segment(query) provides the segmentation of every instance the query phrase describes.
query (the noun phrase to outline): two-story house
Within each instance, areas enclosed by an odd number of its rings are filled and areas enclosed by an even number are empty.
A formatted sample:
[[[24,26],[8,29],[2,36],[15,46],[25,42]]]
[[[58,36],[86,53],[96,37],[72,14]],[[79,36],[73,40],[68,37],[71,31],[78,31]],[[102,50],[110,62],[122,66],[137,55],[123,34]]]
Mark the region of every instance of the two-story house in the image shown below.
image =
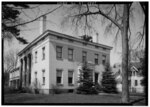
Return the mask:
[[[94,74],[93,81],[101,83],[100,82],[102,73],[104,70],[103,66],[105,63],[109,63],[110,59],[110,50],[113,48],[108,46],[92,42],[87,42],[82,39],[63,34],[49,30],[47,30],[33,41],[21,51],[18,54],[20,61],[20,86],[25,87],[32,86],[36,83],[41,90],[41,93],[50,93],[51,90],[53,85],[57,86],[61,89],[67,90],[71,89],[75,89],[78,85],[77,84],[79,72],[79,68],[83,65],[81,64],[86,61],[90,63],[94,64]]]

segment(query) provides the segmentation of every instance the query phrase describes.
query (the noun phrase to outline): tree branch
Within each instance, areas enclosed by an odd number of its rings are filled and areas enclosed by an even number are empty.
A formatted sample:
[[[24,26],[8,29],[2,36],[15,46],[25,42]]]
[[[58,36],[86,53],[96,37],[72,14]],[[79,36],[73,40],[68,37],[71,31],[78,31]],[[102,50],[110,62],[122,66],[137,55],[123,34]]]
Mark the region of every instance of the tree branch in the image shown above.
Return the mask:
[[[22,23],[12,26],[7,26],[8,28],[15,27],[27,24],[35,21],[45,15],[47,15],[53,12],[59,8],[63,6],[62,5],[56,8],[51,11],[39,16],[39,17],[36,18],[30,21]]]
[[[105,17],[113,23],[120,29],[122,29],[122,27],[117,21],[113,19],[109,16],[104,13],[100,10],[99,9],[99,14],[100,14]]]
[[[81,16],[79,17],[91,15],[95,15],[99,14],[103,16],[109,20],[114,24],[120,29],[123,27],[117,22],[117,21],[106,14],[99,9],[99,11],[95,12],[88,12],[88,11],[81,14],[75,15],[71,17],[77,17]]]

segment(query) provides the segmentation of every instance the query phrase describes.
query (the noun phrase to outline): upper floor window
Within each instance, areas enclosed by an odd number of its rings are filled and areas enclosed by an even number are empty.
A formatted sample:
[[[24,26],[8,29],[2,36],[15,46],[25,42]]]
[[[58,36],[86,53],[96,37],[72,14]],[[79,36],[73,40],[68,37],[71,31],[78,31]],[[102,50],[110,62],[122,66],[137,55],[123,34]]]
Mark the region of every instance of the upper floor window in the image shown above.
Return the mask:
[[[71,60],[72,62],[73,58],[73,49],[70,49],[69,47],[68,52],[68,60]]]
[[[43,47],[42,50],[42,58],[44,61],[45,57],[45,47]]]
[[[87,58],[87,52],[83,51],[82,54],[82,61],[83,63],[86,62]]]
[[[57,85],[62,84],[62,70],[61,69],[57,69],[56,72],[56,81]]]
[[[56,49],[56,58],[58,59],[62,59],[62,47],[61,46],[57,46]]]
[[[45,70],[43,68],[42,73],[43,85],[45,85]]]
[[[37,50],[35,53],[35,63],[37,63]]]
[[[102,55],[102,64],[105,65],[106,63],[106,55]]]
[[[97,54],[95,54],[95,64],[98,65],[98,59],[99,55]]]
[[[69,85],[73,85],[73,70],[69,70],[68,73],[68,83]]]

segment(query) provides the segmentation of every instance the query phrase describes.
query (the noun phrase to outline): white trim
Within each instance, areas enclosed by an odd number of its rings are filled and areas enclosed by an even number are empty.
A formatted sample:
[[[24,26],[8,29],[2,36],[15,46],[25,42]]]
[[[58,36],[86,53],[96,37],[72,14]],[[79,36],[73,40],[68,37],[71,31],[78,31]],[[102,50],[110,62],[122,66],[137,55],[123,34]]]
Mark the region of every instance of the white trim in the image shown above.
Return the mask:
[[[78,38],[64,34],[50,30],[48,30],[46,31],[35,39],[22,50],[16,55],[20,55],[19,56],[23,53],[26,53],[24,51],[28,50],[27,49],[31,47],[35,44],[41,40],[43,39],[41,38],[46,38],[46,36],[52,35],[56,36],[60,36],[64,38],[72,39],[79,42],[83,42],[81,43],[85,42],[85,41],[79,38]],[[88,42],[88,44],[92,45],[101,46],[99,47],[104,47],[110,50],[112,49],[112,47],[105,45],[92,42]]]

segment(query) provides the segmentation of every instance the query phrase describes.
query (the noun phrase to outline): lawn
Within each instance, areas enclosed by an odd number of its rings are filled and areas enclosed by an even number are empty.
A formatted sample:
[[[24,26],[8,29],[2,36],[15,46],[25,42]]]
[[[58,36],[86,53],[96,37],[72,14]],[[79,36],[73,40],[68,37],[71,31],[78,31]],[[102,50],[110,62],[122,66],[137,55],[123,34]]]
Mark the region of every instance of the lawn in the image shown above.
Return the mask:
[[[89,103],[96,104],[114,104],[112,103],[117,104],[115,103],[120,104],[121,104],[120,99],[121,99],[120,95],[83,95],[70,93],[66,94],[61,94],[49,95],[35,94],[22,93],[18,94],[10,94],[4,95],[4,103],[7,104],[15,104],[19,103],[23,104],[40,103],[58,104],[63,103],[67,104],[71,103],[76,104],[86,104],[84,103],[89,104]],[[130,96],[131,102],[133,102],[135,106],[136,105],[145,105],[145,100],[143,100],[143,97],[139,96]]]

